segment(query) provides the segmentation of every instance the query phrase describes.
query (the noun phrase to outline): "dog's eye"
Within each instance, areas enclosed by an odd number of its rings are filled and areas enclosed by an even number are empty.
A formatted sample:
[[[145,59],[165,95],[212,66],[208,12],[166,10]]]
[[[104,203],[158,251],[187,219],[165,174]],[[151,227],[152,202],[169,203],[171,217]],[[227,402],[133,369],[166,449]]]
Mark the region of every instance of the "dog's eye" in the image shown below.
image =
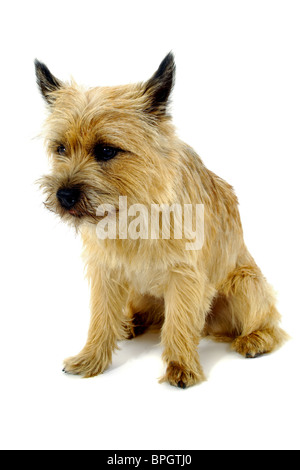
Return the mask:
[[[117,148],[101,144],[97,144],[94,148],[94,155],[97,161],[107,161],[113,158],[117,155],[120,150]]]
[[[64,156],[66,152],[66,149],[64,145],[59,145],[57,148],[57,154],[61,156]]]

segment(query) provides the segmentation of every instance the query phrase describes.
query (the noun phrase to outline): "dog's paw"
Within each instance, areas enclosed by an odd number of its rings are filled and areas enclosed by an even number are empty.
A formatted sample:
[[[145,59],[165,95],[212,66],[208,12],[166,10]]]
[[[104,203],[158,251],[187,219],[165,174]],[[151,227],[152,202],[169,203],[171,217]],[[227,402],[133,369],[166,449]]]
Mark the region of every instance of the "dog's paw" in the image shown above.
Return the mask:
[[[165,375],[160,379],[160,383],[164,382],[168,382],[172,385],[184,389],[191,386],[202,382],[206,380],[205,376],[202,370],[200,364],[195,372],[194,371],[177,363],[178,362],[171,361],[168,365]]]
[[[271,352],[279,346],[288,338],[285,332],[279,328],[269,328],[267,329],[259,330],[255,331],[250,334],[246,336],[241,336],[236,338],[232,343],[231,348],[243,356],[247,358],[256,358],[261,356],[264,354]]]
[[[93,377],[98,375],[102,373],[106,368],[109,365],[103,361],[102,357],[96,354],[92,355],[83,352],[78,354],[77,356],[70,357],[64,360],[63,367],[63,371],[67,374],[80,375],[86,378]]]

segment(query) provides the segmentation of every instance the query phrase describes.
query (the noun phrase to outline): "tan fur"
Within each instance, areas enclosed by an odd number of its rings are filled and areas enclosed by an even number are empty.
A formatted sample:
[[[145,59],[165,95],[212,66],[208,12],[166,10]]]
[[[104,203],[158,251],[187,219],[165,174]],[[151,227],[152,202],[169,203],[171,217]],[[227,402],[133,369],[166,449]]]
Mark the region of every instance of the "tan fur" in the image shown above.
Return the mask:
[[[52,173],[43,178],[42,186],[47,195],[46,206],[76,227],[82,235],[87,274],[91,287],[91,321],[86,345],[78,355],[65,360],[65,371],[89,377],[102,373],[109,365],[118,341],[128,336],[134,336],[152,324],[161,327],[161,338],[164,349],[163,358],[167,365],[166,373],[161,380],[184,388],[206,379],[199,361],[197,348],[201,337],[209,336],[218,340],[231,342],[234,350],[247,357],[271,351],[280,346],[287,336],[278,326],[280,318],[272,291],[244,244],[237,199],[231,186],[207,169],[197,154],[176,136],[170,117],[162,106],[153,107],[154,81],[125,86],[84,89],[71,82],[44,86],[42,73],[38,70],[37,74],[40,87],[50,106],[50,114],[45,126],[46,141],[52,164]],[[164,204],[205,204],[205,245],[198,251],[185,250],[186,239],[154,240],[99,240],[96,234],[96,208],[103,203],[118,205],[119,195],[128,197],[128,204],[141,203],[149,207],[151,203]],[[60,206],[56,196],[58,189],[66,185],[80,185],[83,196],[75,207],[76,214],[71,214]],[[98,140],[125,150],[112,160],[98,164],[93,155],[93,146]],[[56,149],[62,143],[66,148],[66,155],[57,155]]]

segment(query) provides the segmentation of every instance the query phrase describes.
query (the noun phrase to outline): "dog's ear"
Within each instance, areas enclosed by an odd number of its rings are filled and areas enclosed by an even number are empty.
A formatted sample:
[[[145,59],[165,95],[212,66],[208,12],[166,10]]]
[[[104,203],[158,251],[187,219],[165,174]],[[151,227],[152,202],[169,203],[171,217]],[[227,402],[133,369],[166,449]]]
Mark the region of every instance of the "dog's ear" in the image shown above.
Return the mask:
[[[36,59],[34,63],[35,63],[35,67],[37,83],[42,95],[48,104],[52,105],[55,100],[53,93],[62,87],[63,83],[54,76],[51,73],[47,66]]]
[[[173,53],[171,51],[164,59],[155,73],[145,84],[144,89],[144,93],[147,99],[146,112],[159,116],[162,116],[166,114],[169,99],[175,80],[175,62]]]

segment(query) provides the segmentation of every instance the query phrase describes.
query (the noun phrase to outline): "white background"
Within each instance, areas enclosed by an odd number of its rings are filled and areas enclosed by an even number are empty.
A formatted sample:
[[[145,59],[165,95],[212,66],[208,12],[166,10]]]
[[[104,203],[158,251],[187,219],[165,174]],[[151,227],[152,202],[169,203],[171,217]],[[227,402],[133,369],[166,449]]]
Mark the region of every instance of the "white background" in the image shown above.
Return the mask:
[[[300,332],[299,273],[300,68],[300,3],[292,0],[122,1],[11,1],[1,3],[0,19],[1,67],[1,109],[1,210],[0,381],[0,448],[8,449],[299,449],[299,368],[298,353]],[[278,304],[283,317],[282,325],[293,337],[280,351],[253,361],[246,360],[229,350],[229,346],[203,340],[199,349],[208,382],[183,391],[156,381],[163,372],[159,336],[152,334],[121,344],[110,368],[101,376],[91,379],[66,376],[61,371],[63,358],[79,352],[85,341],[89,319],[89,292],[83,277],[80,239],[42,206],[42,196],[34,182],[48,169],[42,140],[37,138],[45,115],[43,102],[36,88],[33,63],[35,57],[46,62],[53,73],[63,80],[73,75],[78,82],[91,86],[120,84],[148,79],[171,48],[176,55],[177,80],[173,98],[173,114],[179,135],[197,150],[208,167],[233,185],[238,195],[247,245],[265,274],[278,293]]]

